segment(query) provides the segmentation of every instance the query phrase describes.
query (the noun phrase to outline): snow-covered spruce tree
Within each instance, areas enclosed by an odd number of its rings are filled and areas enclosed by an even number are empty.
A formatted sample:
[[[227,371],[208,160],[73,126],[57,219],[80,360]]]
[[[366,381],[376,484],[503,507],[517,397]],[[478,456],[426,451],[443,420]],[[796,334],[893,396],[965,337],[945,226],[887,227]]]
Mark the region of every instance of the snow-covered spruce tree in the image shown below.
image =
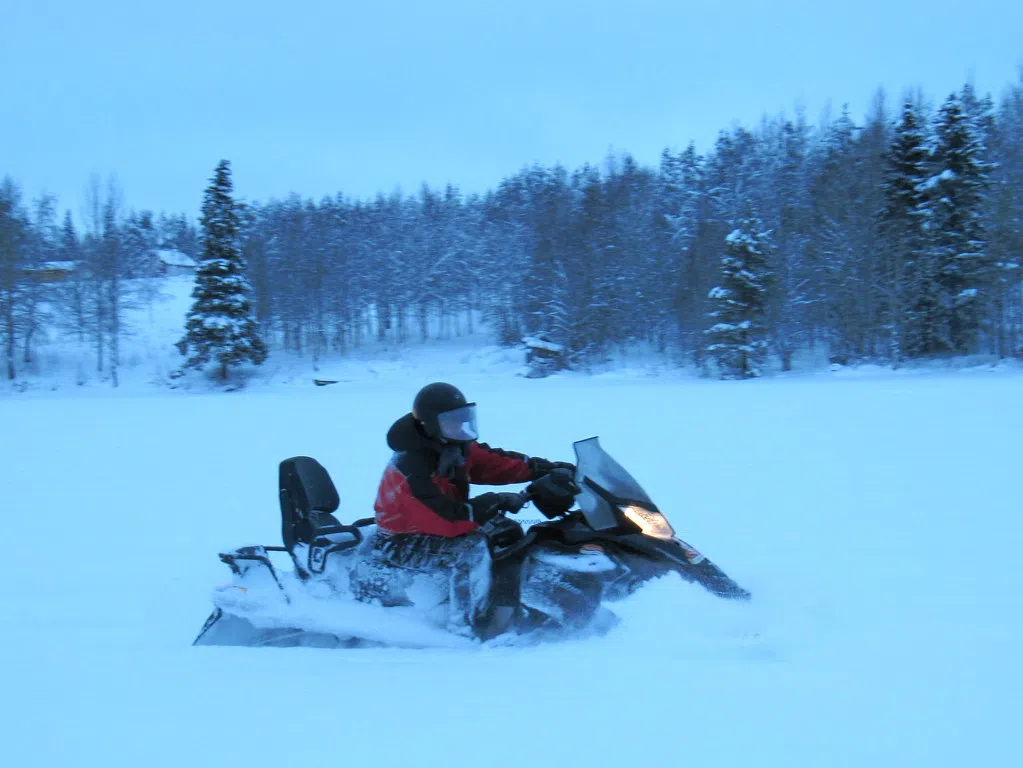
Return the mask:
[[[267,350],[257,331],[256,323],[252,315],[249,297],[250,289],[238,240],[239,215],[231,195],[232,187],[229,162],[223,159],[218,165],[204,196],[201,219],[202,231],[202,251],[193,294],[194,303],[187,316],[185,337],[176,345],[183,356],[191,354],[184,367],[200,368],[212,360],[219,365],[218,377],[226,381],[230,368],[247,360],[258,365],[266,360]]]
[[[925,222],[938,290],[938,320],[924,351],[964,354],[976,351],[980,333],[990,312],[991,293],[996,279],[994,266],[987,253],[987,238],[983,219],[986,188],[991,165],[984,160],[985,149],[978,127],[968,116],[958,95],[952,94],[943,104],[938,116],[934,174],[925,184]]]
[[[26,262],[26,244],[30,223],[22,208],[21,201],[21,190],[10,177],[4,177],[0,182],[0,335],[6,372],[6,378],[13,381],[16,377],[16,344],[20,330],[18,322],[24,290],[23,270]]]
[[[999,356],[1015,355],[1023,357],[1023,70],[1018,83],[1005,94],[999,108],[994,139],[992,143],[993,159],[997,164],[992,177],[988,251],[999,275],[993,316],[996,326],[996,351]]]
[[[716,359],[722,379],[753,378],[759,376],[767,351],[765,319],[767,301],[768,257],[767,237],[761,221],[755,218],[745,218],[726,238],[725,254],[721,257],[722,276],[720,284],[712,289],[709,294],[712,306],[709,316],[715,323],[705,331],[710,341],[706,351]]]
[[[928,344],[928,332],[935,309],[933,270],[924,251],[924,183],[927,179],[928,137],[918,106],[911,101],[906,101],[891,143],[885,156],[885,177],[883,183],[884,204],[879,217],[881,248],[880,278],[883,288],[880,292],[881,307],[880,318],[887,339],[889,358],[897,364],[906,356],[922,355]]]
[[[653,224],[654,249],[660,251],[661,268],[649,277],[660,284],[667,315],[673,316],[684,354],[691,356],[695,364],[699,367],[703,341],[701,335],[704,320],[703,301],[708,289],[700,283],[706,271],[697,252],[707,215],[706,192],[704,182],[704,158],[696,153],[694,144],[690,143],[684,152],[674,155],[666,149],[662,152],[659,181],[660,190],[655,194]]]

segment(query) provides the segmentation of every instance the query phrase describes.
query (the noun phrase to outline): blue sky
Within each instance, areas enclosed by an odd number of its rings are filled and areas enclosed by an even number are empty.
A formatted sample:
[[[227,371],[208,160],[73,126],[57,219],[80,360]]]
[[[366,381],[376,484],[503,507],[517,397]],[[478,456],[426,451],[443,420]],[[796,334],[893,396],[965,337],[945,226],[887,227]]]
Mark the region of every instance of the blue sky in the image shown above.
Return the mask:
[[[803,107],[814,124],[829,101],[836,112],[845,101],[859,118],[879,86],[895,101],[912,86],[939,100],[969,79],[983,92],[998,94],[1017,78],[1023,59],[1023,2],[1002,0],[908,2],[865,0],[840,4],[787,0],[567,2],[556,0],[399,2],[180,0],[170,3],[0,0],[0,175],[11,175],[30,199],[44,188],[78,216],[90,172],[116,176],[129,206],[197,214],[203,190],[219,159],[231,159],[237,196],[249,200],[342,193],[357,197],[453,182],[466,191],[482,191],[528,163],[598,164],[611,149],[630,151],[642,163],[654,163],[664,146],[709,148],[720,129]]]

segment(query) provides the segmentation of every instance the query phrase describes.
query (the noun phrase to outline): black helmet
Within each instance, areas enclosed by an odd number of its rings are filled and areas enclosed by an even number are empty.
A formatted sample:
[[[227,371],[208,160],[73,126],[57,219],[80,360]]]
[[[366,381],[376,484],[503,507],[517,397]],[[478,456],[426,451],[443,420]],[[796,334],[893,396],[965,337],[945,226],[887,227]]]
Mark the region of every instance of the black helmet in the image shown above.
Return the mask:
[[[423,387],[417,394],[414,401],[412,415],[421,425],[423,430],[428,437],[446,442],[468,442],[478,439],[476,416],[476,403],[468,403],[462,392],[450,384],[438,382]]]

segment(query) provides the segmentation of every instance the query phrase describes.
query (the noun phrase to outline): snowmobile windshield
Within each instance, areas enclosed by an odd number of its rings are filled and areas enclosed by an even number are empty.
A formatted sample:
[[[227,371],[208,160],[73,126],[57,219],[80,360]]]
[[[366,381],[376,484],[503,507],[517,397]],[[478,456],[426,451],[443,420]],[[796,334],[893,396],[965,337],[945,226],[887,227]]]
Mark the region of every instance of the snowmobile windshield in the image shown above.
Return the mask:
[[[586,480],[590,480],[609,495],[627,502],[653,506],[653,502],[635,479],[600,446],[598,437],[574,443],[577,469],[575,479],[581,490],[576,501],[592,527],[599,530],[614,528],[619,525],[617,512],[611,502],[589,485]]]
[[[465,406],[438,414],[438,425],[441,436],[446,439],[456,441],[469,441],[478,439],[478,434],[475,403],[471,403]]]

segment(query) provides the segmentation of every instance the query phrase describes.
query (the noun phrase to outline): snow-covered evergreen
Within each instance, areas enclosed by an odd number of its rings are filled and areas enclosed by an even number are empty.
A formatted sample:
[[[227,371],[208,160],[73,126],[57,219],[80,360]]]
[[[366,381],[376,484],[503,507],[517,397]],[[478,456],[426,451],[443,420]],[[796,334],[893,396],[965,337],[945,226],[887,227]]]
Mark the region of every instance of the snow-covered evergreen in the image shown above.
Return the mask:
[[[1023,71],[1019,82],[1009,91],[998,110],[992,131],[992,156],[997,159],[997,165],[992,171],[992,182],[988,208],[990,212],[989,243],[990,258],[996,269],[997,278],[991,315],[995,350],[1000,356],[1023,355]]]
[[[708,315],[715,322],[705,332],[710,340],[707,350],[716,360],[722,378],[751,378],[759,376],[767,353],[767,342],[765,328],[765,313],[767,293],[768,257],[767,236],[759,219],[746,218],[726,237],[725,252],[721,259],[721,283],[709,292],[713,308]]]
[[[0,183],[0,337],[3,341],[4,374],[7,379],[14,380],[16,376],[16,343],[18,339],[19,325],[18,321],[25,284],[21,279],[27,250],[23,247],[28,223],[21,205],[21,190],[11,178],[5,177]]]
[[[988,257],[986,228],[984,220],[985,194],[990,166],[984,159],[986,152],[979,125],[968,115],[959,94],[951,94],[941,107],[936,126],[936,142],[931,176],[923,185],[924,228],[927,234],[928,295],[934,297],[933,314],[929,315],[921,332],[921,351],[935,353],[967,353],[976,351],[995,281],[994,266]]]
[[[251,290],[238,241],[239,215],[233,198],[229,162],[223,159],[218,165],[204,198],[201,221],[203,229],[202,251],[193,294],[194,304],[188,315],[185,336],[177,345],[183,355],[189,355],[186,367],[200,368],[211,361],[217,362],[219,378],[227,379],[230,368],[247,361],[258,365],[265,361],[268,351],[258,332],[251,308],[249,296]]]
[[[883,307],[881,315],[888,341],[888,348],[892,360],[898,362],[906,355],[913,356],[924,353],[927,348],[927,332],[936,304],[933,272],[924,252],[924,187],[928,171],[928,139],[923,119],[918,106],[911,101],[906,101],[886,158],[886,175],[883,185],[885,202],[881,215],[882,277],[886,290],[882,292]]]

